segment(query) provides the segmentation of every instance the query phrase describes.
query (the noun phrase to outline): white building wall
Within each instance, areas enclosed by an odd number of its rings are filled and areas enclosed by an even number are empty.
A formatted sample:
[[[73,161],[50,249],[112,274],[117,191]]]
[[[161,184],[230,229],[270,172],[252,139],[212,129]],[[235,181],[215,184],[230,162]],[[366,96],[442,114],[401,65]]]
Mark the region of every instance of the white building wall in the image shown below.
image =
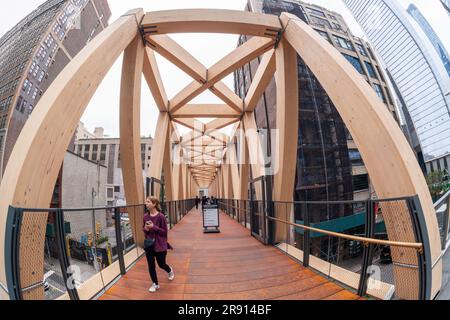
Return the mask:
[[[107,168],[86,160],[74,154],[67,152],[64,159],[62,179],[62,208],[82,208],[101,207],[106,207],[106,190]],[[74,239],[79,240],[82,235],[93,231],[92,211],[81,211],[77,212],[65,212],[65,221],[71,222],[71,232],[69,236]],[[95,212],[95,223],[99,223],[102,230],[106,228],[111,217],[107,217],[106,212],[103,210]],[[92,190],[96,191],[93,198]]]

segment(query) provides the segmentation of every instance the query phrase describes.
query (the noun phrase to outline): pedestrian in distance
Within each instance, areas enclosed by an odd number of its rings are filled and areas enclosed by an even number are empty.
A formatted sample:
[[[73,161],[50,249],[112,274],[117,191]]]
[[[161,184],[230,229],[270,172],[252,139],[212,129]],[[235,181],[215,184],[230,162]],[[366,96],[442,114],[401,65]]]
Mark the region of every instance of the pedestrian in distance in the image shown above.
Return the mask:
[[[200,199],[197,194],[195,201],[195,205],[197,210],[198,210],[200,201]]]
[[[172,246],[167,242],[168,234],[167,221],[165,216],[162,212],[159,200],[158,199],[149,197],[146,201],[146,212],[143,219],[144,224],[143,229],[145,236],[144,247],[146,254],[150,276],[153,283],[148,291],[153,293],[160,289],[156,269],[155,258],[159,267],[167,272],[169,281],[173,281],[175,277],[173,269],[166,263],[167,252],[169,249],[173,250]]]

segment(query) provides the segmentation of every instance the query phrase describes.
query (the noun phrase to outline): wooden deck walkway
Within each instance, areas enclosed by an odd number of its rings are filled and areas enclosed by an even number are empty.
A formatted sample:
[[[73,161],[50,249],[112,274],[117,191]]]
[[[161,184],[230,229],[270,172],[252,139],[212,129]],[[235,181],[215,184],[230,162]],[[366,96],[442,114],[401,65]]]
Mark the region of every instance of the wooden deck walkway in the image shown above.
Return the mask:
[[[338,299],[342,300],[359,299],[356,295],[310,270],[305,268],[275,248],[262,245],[259,241],[250,236],[250,232],[225,214],[220,214],[221,234],[203,234],[201,212],[194,209],[169,233],[169,241],[176,249],[169,252],[167,261],[174,269],[176,276],[174,282],[169,282],[166,273],[158,268],[158,276],[161,288],[157,293],[149,293],[148,289],[151,285],[145,257],[140,261],[100,298],[103,300],[121,299],[142,300],[211,300],[215,299],[228,300],[254,300],[277,299],[299,300]]]

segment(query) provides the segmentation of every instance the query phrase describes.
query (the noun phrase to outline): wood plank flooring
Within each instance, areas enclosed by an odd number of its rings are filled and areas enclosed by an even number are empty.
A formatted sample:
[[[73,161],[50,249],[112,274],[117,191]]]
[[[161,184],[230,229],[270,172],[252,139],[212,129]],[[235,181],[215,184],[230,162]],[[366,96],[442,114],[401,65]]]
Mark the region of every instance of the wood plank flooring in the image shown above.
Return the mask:
[[[202,217],[200,211],[193,209],[169,234],[169,241],[176,250],[169,251],[167,262],[175,270],[175,281],[169,282],[165,271],[158,268],[157,272],[161,289],[154,293],[147,292],[151,284],[145,257],[99,299],[104,300],[248,300],[283,299],[294,300],[316,300],[320,299],[339,300],[357,300],[358,296],[310,270],[305,268],[275,248],[265,246],[251,236],[249,231],[225,214],[220,214],[221,234],[204,234],[202,228]]]

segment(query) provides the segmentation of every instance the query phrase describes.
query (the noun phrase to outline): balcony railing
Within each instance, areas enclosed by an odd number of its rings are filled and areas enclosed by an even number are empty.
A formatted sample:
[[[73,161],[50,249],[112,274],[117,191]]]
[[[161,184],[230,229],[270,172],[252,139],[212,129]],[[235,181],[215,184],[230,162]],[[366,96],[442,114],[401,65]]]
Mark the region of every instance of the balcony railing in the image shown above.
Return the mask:
[[[130,206],[71,209],[39,209],[10,207],[8,214],[8,225],[6,237],[5,256],[8,292],[10,299],[17,300],[25,299],[26,292],[43,288],[44,293],[43,299],[49,300],[64,299],[79,300],[94,299],[102,294],[132,267],[146,253],[136,242],[134,235],[142,231],[142,221],[136,219],[133,224],[129,218],[137,214],[138,218],[144,213],[144,205]],[[35,217],[46,215],[48,223],[42,248],[36,244],[20,243],[25,240],[23,226]],[[168,222],[168,228],[171,229],[195,206],[194,199],[178,201],[170,201],[162,204],[162,208]],[[21,279],[21,270],[23,263],[20,257],[31,256],[36,265],[44,264],[44,275],[41,281],[31,284]],[[36,230],[31,232],[40,232]]]
[[[417,214],[414,204],[414,197],[404,197],[404,198],[357,201],[311,201],[295,202],[253,201],[229,199],[220,199],[219,204],[223,211],[248,228],[255,237],[265,244],[273,245],[304,265],[313,269],[333,281],[338,281],[355,290],[358,295],[386,299],[392,299],[397,291],[404,291],[408,281],[407,277],[412,275],[418,285],[415,292],[409,294],[411,299],[426,299],[425,287],[427,283],[426,266],[426,259],[420,234],[415,234],[415,242],[402,242],[389,240],[383,216],[384,211],[407,210],[410,214],[410,223],[414,226],[418,225]],[[404,259],[398,257],[409,257]]]

